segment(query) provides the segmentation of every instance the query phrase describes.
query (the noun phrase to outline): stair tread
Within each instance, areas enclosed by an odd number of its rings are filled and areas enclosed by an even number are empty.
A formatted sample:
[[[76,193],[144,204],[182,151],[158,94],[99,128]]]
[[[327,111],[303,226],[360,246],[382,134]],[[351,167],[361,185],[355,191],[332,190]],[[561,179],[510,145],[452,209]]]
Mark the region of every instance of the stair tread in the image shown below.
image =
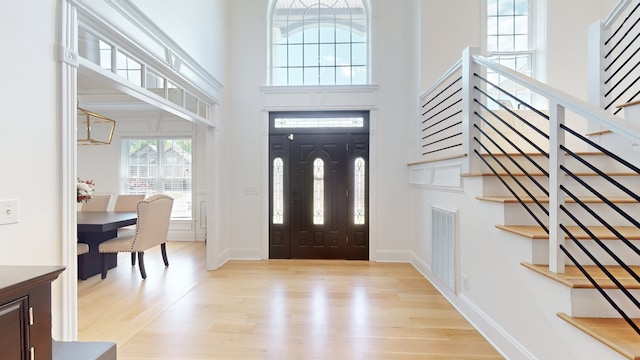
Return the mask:
[[[578,289],[591,289],[595,288],[576,266],[566,264],[564,273],[555,273],[549,270],[549,266],[533,264],[526,262],[522,262],[521,265],[531,270],[558,282],[568,287]],[[606,269],[612,273],[616,278],[622,284],[628,289],[640,289],[640,285],[625,269],[620,266],[606,265]],[[616,285],[595,265],[588,265],[583,267],[601,287],[605,289],[617,289]],[[629,266],[635,272],[640,274],[640,266]]]
[[[542,227],[533,225],[496,225],[497,228],[525,237],[535,240],[547,240],[549,236]],[[604,226],[588,226],[587,228],[597,237],[601,240],[618,240],[619,238]],[[615,229],[623,235],[627,240],[636,240],[640,239],[640,229],[634,226],[616,226]],[[565,226],[577,239],[592,239],[584,230],[577,226]],[[570,238],[565,235],[566,240]]]
[[[479,196],[475,199],[486,201],[503,203],[507,204],[514,203],[519,203],[516,197],[509,196]],[[613,203],[623,204],[621,203],[638,203],[636,200],[629,197],[612,197],[607,199]],[[584,203],[604,203],[600,198],[594,197],[582,197],[578,199]],[[537,197],[536,199],[541,203],[548,203],[550,198],[546,197]],[[528,203],[532,203],[535,201],[529,197],[520,197],[523,202]],[[575,203],[574,199],[568,198],[564,202],[571,203]]]
[[[558,313],[557,316],[621,354],[629,359],[640,360],[640,341],[638,341],[638,335],[630,325],[626,323],[624,319],[572,317],[563,313]],[[632,319],[636,324],[640,324],[640,319]]]

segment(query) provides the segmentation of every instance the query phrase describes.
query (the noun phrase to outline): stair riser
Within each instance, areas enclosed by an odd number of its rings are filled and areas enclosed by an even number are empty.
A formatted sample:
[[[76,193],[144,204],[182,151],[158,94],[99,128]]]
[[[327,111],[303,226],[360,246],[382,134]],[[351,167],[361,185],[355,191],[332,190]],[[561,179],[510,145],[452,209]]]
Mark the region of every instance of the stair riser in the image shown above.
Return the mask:
[[[620,318],[622,317],[605,299],[596,289],[571,289],[571,316],[578,317]],[[620,290],[610,289],[604,290],[618,305],[627,315],[633,318],[640,318],[640,311]],[[630,290],[631,294],[640,300],[640,290]]]
[[[604,178],[593,176],[581,177],[587,184],[594,188],[604,196],[613,197],[629,197],[625,193],[610,183]],[[500,180],[494,176],[485,176],[483,183],[483,196],[512,196],[511,193]],[[590,197],[595,195],[571,178],[565,176],[564,181],[564,186],[572,192],[575,196]],[[640,194],[640,178],[633,176],[615,176],[614,179],[634,193]],[[524,176],[517,176],[517,181],[535,196],[546,196],[542,190],[538,188],[532,180]],[[509,186],[514,191],[520,196],[529,196],[515,180],[509,177],[503,177],[503,179]],[[548,188],[548,178],[541,176],[532,177],[545,188]]]
[[[496,156],[494,153],[494,157],[487,155],[483,156],[486,162],[482,161],[482,171],[485,173],[492,173],[489,165],[495,170],[500,173],[505,172],[504,167],[513,173],[521,173],[522,171],[518,166],[522,167],[525,171],[532,173],[539,173],[540,171],[533,162],[534,162],[544,169],[549,169],[549,159],[543,156],[530,156],[528,159],[521,155],[511,156],[511,160],[505,156]],[[613,173],[628,172],[632,170],[609,157],[600,154],[594,155],[586,155],[579,154],[583,159],[597,168],[607,173]],[[565,156],[565,166],[575,172],[585,172],[589,171],[587,167],[571,156]],[[639,166],[640,164],[633,164]],[[639,152],[636,156],[640,155]],[[518,165],[514,164],[515,161]]]
[[[505,205],[505,212],[504,225],[539,225],[535,220],[520,203],[510,203]],[[612,226],[633,226],[628,220],[624,218],[608,205],[603,203],[590,203],[586,205],[599,216]],[[601,223],[578,204],[574,203],[566,203],[565,206],[571,214],[577,218],[583,224],[589,226],[601,226]],[[640,220],[640,204],[614,204],[619,208],[628,214],[634,219]],[[548,224],[548,217],[536,203],[527,203],[526,206],[540,219],[546,224]],[[566,225],[577,225],[570,217],[563,212],[561,215],[561,222]],[[549,203],[541,204],[545,209],[549,210]]]
[[[604,245],[608,248],[628,265],[640,265],[640,257],[625,244],[621,241],[615,240],[604,241]],[[548,240],[531,240],[531,259],[526,259],[535,264],[548,264]],[[604,265],[620,265],[610,256],[593,240],[580,240],[580,243]],[[565,247],[580,264],[585,265],[595,265],[581,249],[571,240],[565,240]],[[639,248],[640,248],[640,240],[631,240],[630,243]],[[565,256],[565,265],[573,265],[569,258]]]

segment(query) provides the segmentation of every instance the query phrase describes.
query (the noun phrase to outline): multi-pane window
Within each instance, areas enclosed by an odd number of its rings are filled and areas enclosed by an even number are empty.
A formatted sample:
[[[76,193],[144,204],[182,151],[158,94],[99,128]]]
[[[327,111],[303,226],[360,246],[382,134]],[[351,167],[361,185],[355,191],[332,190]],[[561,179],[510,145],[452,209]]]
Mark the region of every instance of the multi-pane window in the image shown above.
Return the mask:
[[[122,194],[142,194],[146,197],[157,194],[167,194],[174,199],[172,218],[192,218],[192,188],[191,184],[192,162],[192,142],[190,138],[168,139],[144,138],[146,139],[123,139],[121,145],[121,179],[120,190]]]
[[[124,53],[120,51],[117,51],[116,62],[116,66],[117,74],[122,77],[132,82],[138,86],[142,86],[142,64]]]
[[[533,52],[531,34],[531,0],[487,0],[487,54],[490,59],[528,76],[532,76],[533,62]],[[490,81],[505,90],[527,103],[531,103],[531,92],[527,89],[514,83],[499,75],[489,72],[487,76]],[[496,90],[489,89],[489,93],[506,106],[512,108],[519,107],[512,99]]]
[[[363,0],[279,0],[274,4],[271,28],[271,85],[343,85],[368,83],[368,27],[367,14]]]
[[[186,90],[179,82],[174,73],[167,72],[163,73],[152,68],[107,40],[80,26],[78,32],[78,45],[79,55],[92,63],[129,81],[139,87],[146,89],[178,106],[183,108],[204,118],[209,118],[211,105],[202,99]],[[174,78],[177,82],[171,82],[169,78]]]

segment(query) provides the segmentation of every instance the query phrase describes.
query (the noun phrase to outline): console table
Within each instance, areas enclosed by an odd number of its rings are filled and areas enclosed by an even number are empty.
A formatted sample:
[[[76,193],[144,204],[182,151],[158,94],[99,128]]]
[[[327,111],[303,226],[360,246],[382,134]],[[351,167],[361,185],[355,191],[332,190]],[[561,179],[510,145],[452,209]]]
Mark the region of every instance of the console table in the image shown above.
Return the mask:
[[[64,266],[0,266],[0,352],[2,359],[19,360],[48,360],[52,359],[51,314],[51,284],[65,268]]]

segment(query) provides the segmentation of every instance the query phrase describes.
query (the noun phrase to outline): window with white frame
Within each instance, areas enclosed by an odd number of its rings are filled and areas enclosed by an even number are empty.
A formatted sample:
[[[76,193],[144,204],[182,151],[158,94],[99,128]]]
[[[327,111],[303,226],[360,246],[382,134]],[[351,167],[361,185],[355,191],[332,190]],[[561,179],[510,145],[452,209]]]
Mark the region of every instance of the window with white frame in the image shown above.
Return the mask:
[[[271,27],[271,85],[344,85],[365,84],[369,82],[368,55],[368,20],[364,0],[276,0],[272,10]]]
[[[120,193],[125,194],[142,194],[146,197],[157,194],[167,194],[174,199],[172,218],[190,219],[192,215],[192,140],[188,138],[142,138],[138,139],[121,139],[121,174]]]
[[[533,76],[533,64],[534,60],[532,35],[532,18],[531,10],[533,0],[487,0],[487,57],[527,76]],[[500,87],[525,102],[530,104],[532,99],[531,91],[510,81],[500,75],[490,72],[487,75],[490,82]],[[490,94],[496,97],[505,107],[517,108],[518,104],[511,98],[495,89],[488,89]]]
[[[79,26],[78,31],[78,50],[80,57],[132,83],[139,88],[144,88],[174,104],[206,119],[210,118],[211,104],[187,90],[184,86],[178,83],[185,83],[177,78],[175,74],[165,69],[164,73],[151,67],[119,47],[112,41],[103,36],[99,35],[92,30]],[[170,81],[171,77],[176,81]]]

